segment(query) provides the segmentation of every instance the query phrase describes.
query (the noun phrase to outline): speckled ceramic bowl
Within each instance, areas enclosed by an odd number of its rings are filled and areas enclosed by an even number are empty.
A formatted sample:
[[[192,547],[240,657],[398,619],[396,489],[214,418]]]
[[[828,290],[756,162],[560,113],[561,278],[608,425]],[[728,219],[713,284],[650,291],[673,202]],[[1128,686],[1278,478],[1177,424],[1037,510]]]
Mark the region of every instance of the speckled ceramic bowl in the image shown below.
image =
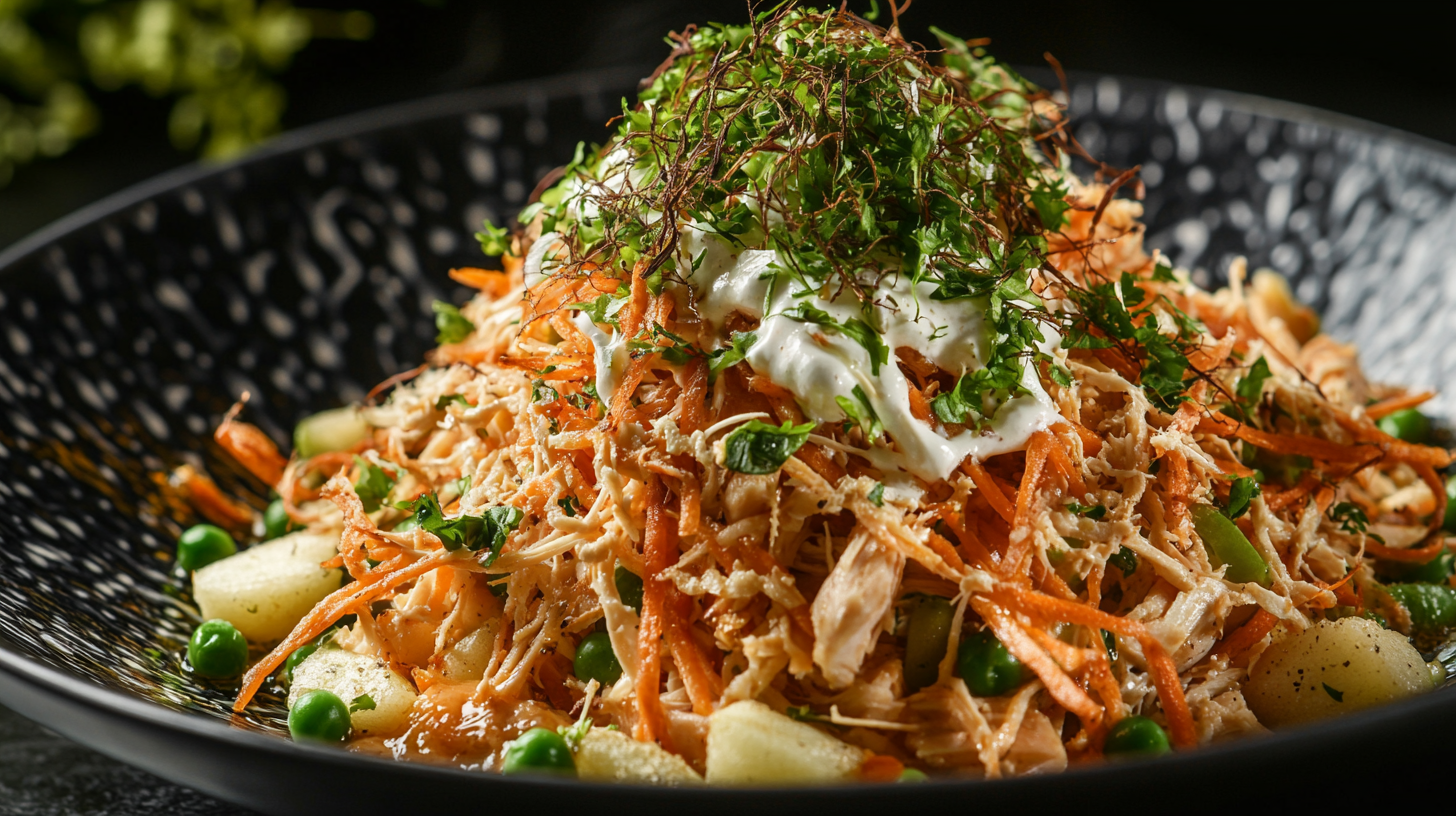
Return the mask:
[[[1339,791],[1372,758],[1409,770],[1436,766],[1456,722],[1456,692],[1446,689],[1417,700],[1333,722],[1148,762],[1091,766],[1052,778],[783,791],[657,790],[529,781],[376,760],[289,743],[278,700],[265,697],[240,718],[229,711],[230,690],[200,687],[179,674],[180,653],[197,616],[170,561],[176,533],[193,519],[164,476],[183,461],[202,467],[231,492],[263,505],[257,487],[210,441],[211,428],[242,391],[254,394],[248,416],[281,441],[296,419],[359,397],[382,378],[416,364],[433,342],[432,299],[464,299],[444,273],[483,261],[471,236],[482,219],[512,215],[544,173],[570,156],[577,141],[595,139],[638,73],[617,71],[463,94],[393,108],[291,134],[235,165],[184,169],[84,210],[0,255],[0,701],[68,736],[165,777],[268,813],[390,813],[518,807],[592,807],[601,812],[897,811],[913,807],[1106,801],[1134,790],[1198,803],[1308,801],[1308,791]],[[1236,253],[1289,274],[1300,297],[1320,307],[1330,332],[1360,345],[1373,378],[1439,388],[1456,365],[1447,319],[1456,303],[1456,150],[1370,125],[1267,100],[1106,77],[1076,79],[1068,100],[1082,144],[1115,165],[1143,164],[1150,243],[1204,276],[1217,276]]]

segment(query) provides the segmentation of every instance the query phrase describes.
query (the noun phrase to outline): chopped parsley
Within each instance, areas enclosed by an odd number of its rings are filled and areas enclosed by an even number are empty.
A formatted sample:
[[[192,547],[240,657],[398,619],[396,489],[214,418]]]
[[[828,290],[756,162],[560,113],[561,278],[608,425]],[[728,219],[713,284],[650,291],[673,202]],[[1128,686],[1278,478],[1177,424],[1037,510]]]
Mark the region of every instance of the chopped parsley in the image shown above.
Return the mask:
[[[383,468],[355,455],[355,464],[360,473],[359,479],[354,484],[354,490],[360,499],[365,511],[371,513],[378,510],[396,483],[396,477],[386,472]]]
[[[1005,402],[1026,392],[1026,367],[1047,357],[1036,347],[1054,320],[1031,288],[1031,273],[1046,267],[1046,231],[1061,229],[1069,211],[1068,190],[1056,169],[1067,137],[1034,107],[1050,95],[964,41],[938,30],[939,50],[926,50],[858,17],[785,4],[758,14],[749,26],[707,25],[676,38],[676,55],[652,78],[634,106],[624,102],[616,136],[600,150],[579,149],[560,181],[517,219],[561,235],[569,256],[562,269],[591,264],[593,276],[642,277],[653,294],[685,282],[700,268],[707,253],[685,250],[681,238],[686,223],[733,246],[774,251],[773,284],[839,304],[857,302],[859,316],[833,315],[804,301],[782,314],[852,340],[865,350],[873,377],[890,361],[890,349],[881,332],[881,309],[916,309],[913,303],[886,304],[882,284],[892,274],[908,275],[935,299],[984,298],[990,331],[986,367],[968,375],[936,412],[946,422],[988,419]],[[711,355],[652,326],[628,342],[634,354],[656,353],[672,365],[707,356],[712,376],[743,360],[753,335],[735,336],[732,345]],[[598,323],[611,323],[629,298],[623,288],[571,306]],[[493,250],[505,245],[501,232],[488,229],[481,237]],[[1049,376],[1070,386],[1070,375],[1057,366]]]
[[[442,396],[437,399],[434,407],[436,411],[442,411],[452,404],[457,404],[467,409],[473,407],[463,395],[459,394],[451,394]]]
[[[836,403],[845,413],[851,422],[862,428],[867,438],[871,440],[879,438],[884,432],[884,427],[864,391],[860,385],[855,385],[852,391],[853,399],[842,396],[835,396]]]
[[[460,343],[469,337],[475,330],[474,324],[460,312],[458,308],[448,302],[436,300],[432,305],[437,331],[436,342],[441,344]]]
[[[752,332],[734,332],[731,337],[730,346],[713,352],[710,356],[709,368],[710,376],[714,378],[723,371],[746,359],[749,350],[756,340],[756,335]]]
[[[482,227],[482,231],[476,233],[476,237],[480,244],[484,254],[490,256],[500,256],[507,253],[510,249],[509,230],[504,227],[496,227],[489,221],[484,221]]]
[[[560,398],[559,392],[554,388],[548,385],[543,379],[538,379],[531,382],[531,403],[547,403],[552,402]]]
[[[1117,552],[1108,557],[1107,562],[1115,566],[1126,576],[1130,576],[1138,569],[1139,561],[1135,552],[1126,546],[1122,546]]]
[[[373,698],[365,693],[355,698],[349,705],[348,709],[350,713],[375,710],[377,705]]]
[[[414,514],[418,528],[437,536],[448,551],[464,548],[472,552],[488,551],[488,555],[482,562],[486,567],[494,562],[509,533],[517,529],[524,517],[522,510],[509,506],[492,507],[480,516],[464,515],[454,518],[446,518],[436,494],[424,494],[412,502],[400,503],[395,506]]]
[[[1099,520],[1106,516],[1107,509],[1104,505],[1083,505],[1075,501],[1066,503],[1065,508],[1071,513],[1094,520]]]
[[[773,474],[806,442],[809,434],[815,427],[813,423],[794,425],[786,420],[779,428],[754,419],[742,425],[725,439],[725,467],[733,471],[753,475]]]
[[[1255,479],[1248,477],[1238,477],[1232,481],[1227,507],[1222,511],[1230,520],[1235,520],[1241,517],[1249,510],[1252,500],[1261,494],[1261,489]]]
[[[1348,534],[1355,535],[1363,534],[1382,544],[1386,543],[1382,537],[1368,532],[1369,519],[1363,510],[1352,502],[1340,502],[1331,507],[1326,516],[1331,520],[1339,524],[1342,531]]]
[[[1118,283],[1095,284],[1084,290],[1074,290],[1069,294],[1081,312],[1064,316],[1065,346],[1069,348],[1113,349],[1136,362],[1140,367],[1140,383],[1151,402],[1161,410],[1171,413],[1185,400],[1186,375],[1191,367],[1186,354],[1202,330],[1201,324],[1177,309],[1161,297],[1150,299],[1131,274],[1123,272]],[[1178,331],[1174,337],[1163,334],[1153,310],[1156,303],[1162,303],[1173,312]]]
[[[882,483],[878,483],[867,493],[867,499],[878,507],[882,507],[884,502],[885,485]]]

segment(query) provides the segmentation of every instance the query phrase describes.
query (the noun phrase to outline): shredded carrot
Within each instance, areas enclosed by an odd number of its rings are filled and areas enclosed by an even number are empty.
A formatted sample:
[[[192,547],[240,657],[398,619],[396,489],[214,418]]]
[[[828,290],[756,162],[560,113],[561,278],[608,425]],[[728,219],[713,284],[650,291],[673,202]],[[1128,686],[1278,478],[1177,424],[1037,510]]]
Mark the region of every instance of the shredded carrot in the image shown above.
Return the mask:
[[[449,270],[450,278],[464,285],[477,289],[494,298],[502,297],[510,291],[512,287],[511,276],[508,272],[465,267]]]
[[[891,756],[880,754],[875,754],[866,759],[859,769],[858,778],[863,781],[870,782],[898,782],[906,767],[900,761]]]
[[[644,576],[644,596],[639,634],[639,675],[637,679],[637,699],[638,719],[634,735],[640,741],[656,741],[672,751],[666,723],[666,714],[660,701],[661,667],[661,643],[665,633],[669,583],[660,575],[677,559],[676,528],[667,512],[665,487],[659,477],[649,476],[646,481],[644,555],[648,574]]]
[[[1068,420],[1067,422],[1082,441],[1084,455],[1090,457],[1098,456],[1103,445],[1102,439],[1094,432],[1079,423]]]
[[[981,494],[1000,517],[1009,524],[1014,522],[1016,512],[1014,506],[980,462],[969,458],[960,465],[963,472],[970,476]]]
[[[1151,634],[1141,622],[1109,614],[1073,601],[1059,600],[1035,591],[1007,586],[993,591],[989,596],[1002,606],[1036,617],[1105,629],[1121,635],[1135,638],[1142,647],[1152,673],[1155,687],[1167,718],[1174,743],[1180,747],[1191,747],[1196,744],[1196,734],[1177,669],[1163,645]]]
[[[321,634],[342,616],[378,598],[403,583],[446,565],[457,557],[452,551],[440,549],[410,564],[396,565],[387,562],[370,572],[370,582],[356,581],[337,590],[318,603],[294,628],[290,634],[264,658],[252,666],[244,676],[241,688],[233,706],[234,712],[241,712],[256,693],[268,675],[281,666],[290,654]]]
[[[936,532],[930,531],[927,541],[929,548],[942,558],[952,569],[959,573],[965,571],[965,563],[952,544]]]
[[[680,623],[671,628],[668,632],[673,658],[695,713],[706,716],[714,711],[722,691],[720,678],[713,669],[710,660],[689,630],[690,626]]]
[[[1365,407],[1365,415],[1372,420],[1377,420],[1399,411],[1414,408],[1428,401],[1437,395],[1432,391],[1422,391],[1387,399]]]
[[[1045,685],[1049,694],[1062,706],[1079,717],[1090,729],[1102,720],[1103,710],[1086,693],[1002,608],[976,595],[971,602],[972,606],[987,622],[997,637],[1010,653],[1030,669]]]
[[[1253,616],[1239,628],[1215,645],[1212,654],[1229,656],[1231,662],[1239,659],[1252,647],[1264,639],[1279,621],[1277,617],[1262,608],[1255,612]]]
[[[1442,553],[1448,546],[1445,540],[1439,539],[1434,542],[1418,548],[1396,548],[1383,545],[1373,541],[1367,541],[1365,548],[1367,554],[1383,560],[1407,563],[1427,563]]]
[[[1073,462],[1062,442],[1056,435],[1052,433],[1052,438],[1047,444],[1047,454],[1052,465],[1065,479],[1071,493],[1078,498],[1086,497],[1087,488],[1082,477],[1080,469]]]
[[[1055,444],[1050,434],[1044,430],[1038,430],[1032,434],[1026,450],[1026,465],[1019,490],[1017,491],[1015,512],[1012,523],[1013,531],[1011,545],[1001,566],[1006,574],[1020,577],[1028,574],[1032,551],[1036,542],[1031,529],[1032,512],[1041,506],[1040,484],[1046,469],[1049,448]]]
[[[246,396],[232,407],[214,433],[214,440],[240,464],[262,482],[270,486],[277,485],[288,462],[279,452],[273,441],[257,427],[235,420],[246,400]]]
[[[182,490],[189,504],[200,514],[210,522],[235,531],[250,528],[256,513],[245,505],[225,495],[211,479],[185,463],[173,471],[173,480]]]

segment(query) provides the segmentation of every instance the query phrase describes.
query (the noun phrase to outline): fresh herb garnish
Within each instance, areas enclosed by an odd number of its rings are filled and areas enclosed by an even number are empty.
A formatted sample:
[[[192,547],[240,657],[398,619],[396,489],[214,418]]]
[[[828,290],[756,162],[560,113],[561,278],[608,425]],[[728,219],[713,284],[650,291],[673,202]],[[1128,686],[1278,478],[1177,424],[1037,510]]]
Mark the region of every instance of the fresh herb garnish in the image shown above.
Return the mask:
[[[1066,509],[1073,514],[1082,516],[1094,520],[1099,520],[1106,516],[1107,509],[1104,505],[1083,505],[1075,501],[1071,501],[1065,505]]]
[[[458,308],[448,302],[436,300],[432,305],[432,309],[435,315],[435,322],[438,333],[436,339],[437,343],[445,344],[462,342],[470,336],[475,330],[474,324],[460,312]]]
[[[350,713],[375,710],[377,705],[373,698],[365,693],[357,697],[349,704],[348,709]]]
[[[551,402],[560,398],[559,392],[554,388],[548,385],[543,379],[532,380],[531,387],[531,402],[536,403]]]
[[[482,223],[482,230],[475,235],[479,242],[484,254],[490,256],[501,256],[510,250],[509,230],[504,227],[496,227],[489,220]]]
[[[1121,546],[1119,550],[1108,557],[1107,562],[1115,566],[1126,576],[1131,576],[1138,568],[1139,561],[1135,552],[1126,546]]]
[[[887,363],[889,350],[877,332],[865,322],[857,318],[850,318],[844,321],[838,321],[826,312],[808,304],[801,304],[784,314],[793,319],[818,325],[831,331],[843,334],[852,339],[864,348],[870,360],[872,376],[878,376],[880,367]]]
[[[1383,545],[1385,541],[1382,537],[1368,532],[1369,519],[1363,510],[1352,502],[1340,502],[1331,507],[1326,516],[1331,520],[1339,524],[1342,531],[1352,535],[1363,534]]]
[[[436,494],[424,494],[412,502],[400,503],[395,506],[415,514],[418,528],[438,537],[447,550],[453,551],[464,548],[473,552],[488,551],[488,555],[482,563],[487,566],[494,562],[508,534],[516,529],[524,518],[522,511],[512,506],[491,507],[483,516],[464,515],[454,518],[446,518]]]
[[[473,407],[463,395],[459,394],[450,394],[438,398],[434,406],[436,411],[442,411],[452,404],[458,404],[467,409]]]
[[[709,363],[710,377],[714,378],[723,371],[746,359],[749,350],[756,340],[756,335],[752,332],[734,332],[731,337],[730,346],[715,351],[711,354]]]
[[[1150,299],[1131,274],[1124,272],[1117,284],[1095,284],[1084,290],[1074,290],[1069,294],[1081,312],[1065,316],[1065,346],[1069,348],[1114,349],[1136,362],[1141,368],[1140,383],[1151,402],[1161,410],[1172,413],[1185,398],[1185,376],[1191,367],[1186,354],[1202,329],[1201,324],[1167,304],[1175,316],[1178,332],[1176,336],[1164,335],[1152,310],[1156,303],[1167,303],[1162,297]]]
[[[806,442],[809,434],[815,426],[812,422],[796,426],[786,420],[779,428],[754,419],[742,425],[725,439],[725,467],[733,471],[753,475],[773,474]]]
[[[355,464],[361,474],[354,485],[354,489],[367,513],[377,511],[396,483],[396,477],[386,472],[383,468],[355,455]]]
[[[1252,477],[1238,477],[1232,481],[1227,507],[1222,511],[1230,520],[1236,520],[1246,513],[1250,508],[1252,500],[1261,494],[1261,489],[1258,483]]]
[[[941,48],[933,53],[854,15],[808,10],[787,4],[758,15],[749,26],[710,25],[673,36],[674,56],[651,78],[635,106],[624,105],[615,139],[597,152],[579,151],[560,181],[518,218],[560,235],[570,257],[557,268],[625,278],[640,275],[654,295],[693,276],[706,255],[681,241],[686,226],[736,247],[774,250],[776,283],[837,303],[854,302],[861,316],[844,318],[802,303],[786,314],[852,339],[865,350],[874,376],[889,362],[889,347],[879,331],[881,308],[916,309],[916,303],[885,304],[882,283],[890,275],[907,275],[938,299],[985,298],[990,332],[986,365],[959,389],[962,405],[940,407],[965,421],[968,407],[983,419],[1026,389],[1026,366],[1044,358],[1040,323],[1052,319],[1030,285],[1033,271],[1048,270],[1044,232],[1066,224],[1068,190],[1056,168],[1067,143],[1049,95],[964,41],[936,30]],[[657,352],[672,364],[703,353],[690,346],[653,336],[633,338],[635,353]],[[604,324],[626,300],[620,293],[573,305]],[[714,375],[741,360],[746,346],[735,345],[712,357]],[[1065,386],[1071,382],[1064,368],[1050,374]]]
[[[862,428],[868,440],[878,439],[884,432],[883,424],[877,415],[866,394],[860,385],[855,385],[852,391],[853,399],[842,396],[835,396],[836,404],[845,412],[850,421]]]
[[[885,485],[882,483],[878,483],[867,493],[867,499],[878,507],[882,507],[884,501]]]

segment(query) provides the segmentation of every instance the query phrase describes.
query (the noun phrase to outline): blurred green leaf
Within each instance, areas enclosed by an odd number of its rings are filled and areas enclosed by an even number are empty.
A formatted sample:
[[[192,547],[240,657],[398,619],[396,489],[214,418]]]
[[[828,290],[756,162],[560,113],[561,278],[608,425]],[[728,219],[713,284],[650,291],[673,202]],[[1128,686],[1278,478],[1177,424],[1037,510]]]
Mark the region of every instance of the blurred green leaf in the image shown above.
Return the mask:
[[[174,146],[217,160],[239,154],[278,131],[287,100],[284,88],[275,80],[310,41],[319,38],[366,40],[374,35],[374,18],[366,11],[303,9],[281,0],[0,0],[0,186],[8,183],[18,165],[63,154],[101,125],[93,96],[132,87],[173,102],[166,129]]]

